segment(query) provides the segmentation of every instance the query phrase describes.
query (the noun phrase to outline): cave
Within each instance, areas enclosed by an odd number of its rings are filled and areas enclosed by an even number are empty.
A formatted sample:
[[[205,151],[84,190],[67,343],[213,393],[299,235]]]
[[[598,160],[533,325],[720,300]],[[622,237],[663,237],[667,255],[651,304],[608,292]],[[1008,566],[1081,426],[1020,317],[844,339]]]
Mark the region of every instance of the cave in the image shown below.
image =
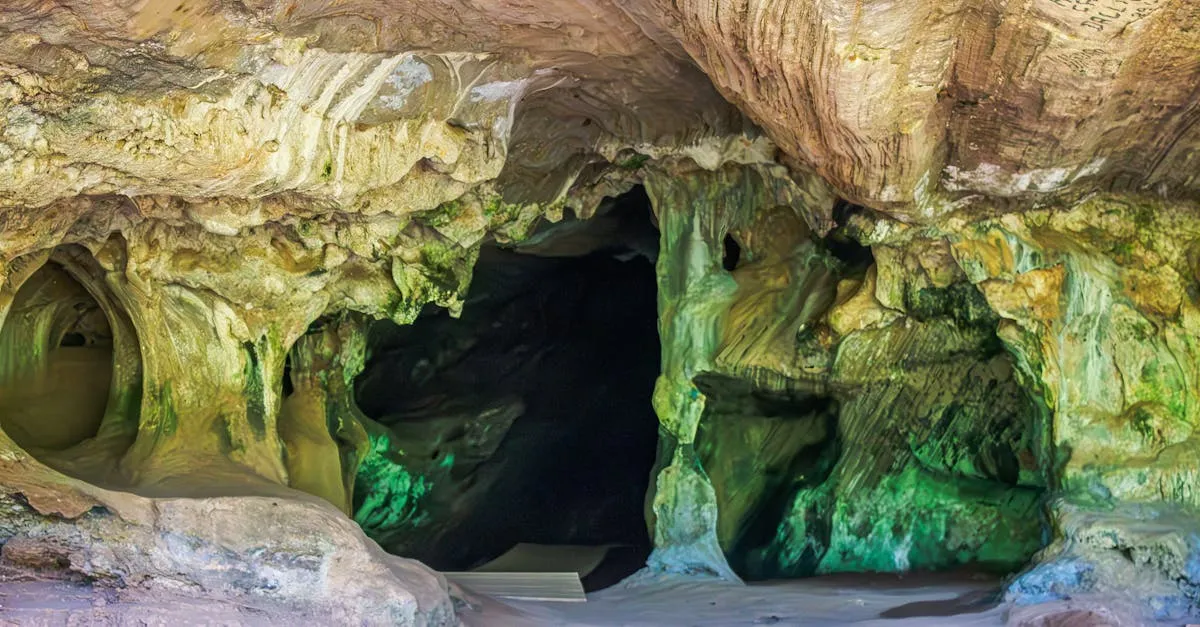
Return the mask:
[[[119,466],[134,440],[140,409],[142,378],[140,346],[134,326],[120,299],[103,280],[103,271],[94,255],[83,247],[67,245],[23,261],[23,269],[0,292],[11,294],[11,307],[0,328],[0,427],[19,446],[58,471],[110,488],[129,487],[128,477]]]
[[[651,400],[659,366],[654,259],[657,238],[644,191],[637,189],[605,203],[598,215],[586,221],[569,218],[545,228],[517,249],[487,244],[481,250],[461,314],[453,317],[442,307],[428,307],[411,326],[377,321],[366,338],[369,357],[356,385],[355,398],[367,417],[374,450],[360,468],[355,493],[355,518],[387,549],[448,571],[477,569],[520,544],[607,548],[610,566],[584,578],[588,588],[610,584],[640,567],[651,547],[643,510],[657,447],[658,425]],[[395,476],[405,475],[402,491],[396,491]]]
[[[0,623],[194,623],[485,625],[516,623],[697,625],[828,624],[1200,624],[1200,29],[1196,0],[975,0],[712,2],[697,0],[567,0],[446,3],[292,0],[56,1],[0,3]]]
[[[107,407],[112,382],[113,360],[113,333],[104,312],[91,294],[61,266],[51,262],[34,273],[17,292],[9,317],[0,331],[0,350],[3,354],[3,366],[0,371],[0,425],[19,445],[30,450],[61,451],[96,436]]]

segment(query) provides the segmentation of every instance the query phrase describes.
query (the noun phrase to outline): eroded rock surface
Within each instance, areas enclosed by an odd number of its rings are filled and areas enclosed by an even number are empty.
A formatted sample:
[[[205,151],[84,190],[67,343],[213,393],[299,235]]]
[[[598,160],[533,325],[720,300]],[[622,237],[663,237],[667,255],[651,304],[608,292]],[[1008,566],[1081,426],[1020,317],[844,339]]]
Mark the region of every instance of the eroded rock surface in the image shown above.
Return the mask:
[[[257,619],[303,615],[309,620],[343,622],[386,622],[404,624],[455,624],[454,611],[445,579],[417,562],[387,555],[349,520],[318,500],[282,491],[277,496],[155,499],[105,491],[67,479],[27,457],[10,451],[2,462],[10,490],[19,490],[19,496],[5,496],[0,526],[5,564],[41,572],[43,576],[83,579],[103,589],[121,589],[148,595],[183,596],[219,604],[246,603],[258,609]],[[248,521],[276,521],[285,525],[252,524]]]
[[[618,289],[600,305],[566,293],[571,280],[537,269],[599,255],[614,263],[656,261],[660,360],[657,384],[643,401],[658,414],[658,453],[641,521],[624,500],[606,501],[621,534],[589,531],[583,497],[540,532],[553,541],[623,542],[648,526],[651,571],[746,578],[976,566],[1015,571],[1008,598],[1017,604],[1120,597],[1111,614],[1175,619],[1200,613],[1196,426],[1200,420],[1200,188],[1196,178],[1200,133],[1200,6],[1189,0],[953,0],[949,2],[562,0],[530,6],[514,3],[169,0],[164,2],[51,0],[0,6],[0,412],[5,558],[133,588],[171,580],[189,595],[213,599],[254,598],[329,620],[454,623],[447,585],[421,566],[386,556],[354,527],[348,514],[389,549],[410,553],[422,542],[456,568],[474,561],[441,550],[479,532],[485,494],[510,474],[512,500],[537,488],[536,468],[516,448],[568,444],[546,436],[580,413],[572,446],[635,446],[605,431],[602,390],[581,408],[530,409],[538,390],[518,381],[552,345],[587,346],[588,330],[621,319]],[[446,321],[410,327],[373,346],[384,369],[365,373],[373,320],[410,325],[434,306]],[[363,391],[396,385],[392,372],[413,388],[392,410],[365,418]],[[653,210],[652,229],[609,210],[641,185]],[[565,365],[544,378],[545,399],[570,399],[576,385]],[[542,350],[525,362],[477,348],[478,343]],[[499,534],[480,542],[479,558],[528,538]],[[521,298],[570,321],[528,323]],[[521,281],[550,284],[563,293],[525,298]],[[535,414],[548,428],[534,434],[522,420]]]
[[[1197,189],[1194,171],[1198,39],[1193,31],[1200,9],[1187,0],[1134,0],[1128,1],[1040,0],[1006,3],[966,0],[936,3],[864,3],[847,0],[760,2],[746,0],[729,3],[656,3],[670,29],[721,90],[767,130],[793,160],[814,166],[846,195],[859,201],[915,217],[936,210],[928,201],[939,189],[1011,198],[1111,182],[1122,189],[1151,189],[1194,195]]]

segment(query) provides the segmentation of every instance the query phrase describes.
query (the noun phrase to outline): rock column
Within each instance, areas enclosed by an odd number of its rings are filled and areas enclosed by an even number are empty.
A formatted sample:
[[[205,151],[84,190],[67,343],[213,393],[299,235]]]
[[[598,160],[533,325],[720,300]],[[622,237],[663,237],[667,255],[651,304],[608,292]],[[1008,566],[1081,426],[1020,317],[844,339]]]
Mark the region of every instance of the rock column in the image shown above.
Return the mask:
[[[671,572],[706,573],[733,580],[739,579],[727,563],[717,539],[717,497],[694,448],[697,429],[708,400],[693,382],[697,374],[715,370],[714,362],[720,352],[726,318],[736,296],[738,284],[723,266],[723,240],[731,230],[748,225],[757,212],[780,206],[794,206],[801,215],[819,215],[832,201],[753,168],[730,166],[716,171],[652,172],[645,184],[657,217],[661,236],[658,260],[660,333],[662,345],[662,373],[656,384],[653,402],[661,424],[659,469],[646,514],[653,527],[656,548],[648,564],[653,569]]]
[[[329,500],[348,515],[352,515],[353,488],[358,466],[369,445],[361,413],[354,401],[353,382],[363,367],[366,345],[366,319],[360,316],[346,315],[327,321],[320,321],[294,345],[291,351],[291,381],[295,391],[284,401],[279,422],[279,432],[285,446],[290,486]]]

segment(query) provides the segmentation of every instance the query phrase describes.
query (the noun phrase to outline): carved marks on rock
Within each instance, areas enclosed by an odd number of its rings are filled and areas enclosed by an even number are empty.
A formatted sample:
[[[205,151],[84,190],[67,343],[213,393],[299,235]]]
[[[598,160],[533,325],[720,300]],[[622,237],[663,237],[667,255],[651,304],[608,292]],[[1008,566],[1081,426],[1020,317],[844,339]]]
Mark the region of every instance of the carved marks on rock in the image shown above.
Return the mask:
[[[1165,0],[1041,0],[1042,5],[1048,13],[1075,27],[1083,33],[1100,33],[1111,34],[1119,32],[1127,26],[1151,15],[1163,4]]]

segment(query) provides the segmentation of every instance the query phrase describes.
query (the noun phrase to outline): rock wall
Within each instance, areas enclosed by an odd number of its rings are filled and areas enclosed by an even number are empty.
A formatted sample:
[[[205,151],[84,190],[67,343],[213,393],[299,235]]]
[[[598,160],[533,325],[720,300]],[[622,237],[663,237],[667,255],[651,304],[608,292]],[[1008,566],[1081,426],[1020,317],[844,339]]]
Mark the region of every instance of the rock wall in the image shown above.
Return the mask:
[[[862,226],[883,245],[892,240],[911,252],[947,245],[956,264],[999,318],[995,333],[1013,359],[1014,373],[1044,417],[1034,444],[1054,496],[1048,503],[1053,540],[1037,559],[1040,564],[1015,581],[1011,595],[1016,600],[1033,602],[1081,593],[1131,594],[1160,619],[1175,618],[1194,610],[1194,576],[1187,567],[1196,525],[1190,442],[1196,419],[1196,272],[1197,213],[1194,205],[1141,196],[1091,195],[1043,209],[965,224],[954,219],[926,229],[913,229],[888,222]]]
[[[1000,3],[983,0],[908,3],[835,0],[764,2],[741,0],[731,3],[657,2],[664,27],[674,33],[723,94],[761,124],[792,160],[812,166],[851,199],[915,219],[939,211],[932,201],[940,190],[1023,198],[1066,189],[1113,185],[1126,190],[1153,189],[1195,197],[1197,180],[1191,173],[1198,138],[1195,130],[1198,40],[1190,26],[1200,19],[1200,8],[1188,0],[1134,0],[1128,1],[1040,0]]]
[[[1190,562],[1196,525],[1190,445],[1196,404],[1195,297],[1197,290],[1195,205],[1132,195],[1089,195],[1018,213],[971,202],[947,219],[913,227],[866,209],[841,214],[839,229],[822,241],[803,220],[824,210],[759,201],[717,175],[675,172],[668,183],[650,183],[664,237],[659,272],[665,370],[655,398],[664,426],[664,454],[654,504],[658,569],[711,572],[727,578],[940,568],[968,565],[1010,572],[1033,558],[1035,566],[1013,581],[1009,599],[1022,604],[1091,593],[1128,595],[1158,619],[1176,619],[1195,610]],[[839,258],[834,242],[844,236],[871,246],[872,261]],[[721,267],[722,242],[728,233],[740,244],[740,261]],[[752,219],[738,223],[740,208],[751,208]]]
[[[660,421],[659,456],[645,514],[655,547],[650,569],[741,578],[978,565],[1007,571],[1033,560],[1009,587],[1013,602],[1042,602],[1078,593],[1129,594],[1151,615],[1167,619],[1198,612],[1196,450],[1200,252],[1196,161],[1200,138],[1200,6],[1189,0],[952,0],[948,2],[557,0],[532,8],[516,3],[173,0],[141,3],[60,0],[0,6],[0,455],[11,467],[0,487],[27,500],[3,527],[6,556],[67,553],[66,570],[137,586],[171,572],[200,595],[259,594],[303,605],[302,585],[326,586],[315,610],[347,621],[383,615],[400,622],[452,622],[447,587],[420,567],[382,557],[336,510],[374,531],[405,528],[426,485],[401,462],[396,435],[360,416],[350,382],[362,367],[369,319],[411,324],[428,303],[460,316],[483,243],[549,256],[577,254],[602,227],[573,241],[571,215],[606,224],[600,202],[644,183],[661,233],[657,266],[661,372],[651,401]],[[41,431],[16,390],[53,397],[69,334],[111,342],[110,375],[94,370],[87,399],[63,422]],[[500,403],[465,419],[508,432],[513,407]],[[382,578],[393,604],[345,573],[359,565]],[[297,522],[274,538],[260,533],[275,506]],[[199,556],[212,552],[231,567],[213,574]]]
[[[757,577],[845,571],[892,571],[980,563],[999,568],[1017,568],[1040,547],[1037,500],[1047,480],[1038,455],[1043,419],[1014,377],[1012,361],[996,336],[997,317],[943,247],[942,254],[926,253],[934,283],[920,285],[906,273],[892,295],[877,277],[880,264],[904,262],[886,257],[869,266],[839,259],[805,222],[805,216],[827,212],[817,203],[833,201],[828,196],[794,194],[791,206],[756,190],[770,189],[749,171],[735,170],[722,177],[701,173],[674,175],[664,191],[649,185],[658,207],[664,247],[660,260],[660,306],[665,365],[655,399],[671,450],[653,504],[663,569],[703,568],[730,578],[727,560],[743,575]],[[739,262],[723,266],[718,252],[727,233],[743,244]]]

